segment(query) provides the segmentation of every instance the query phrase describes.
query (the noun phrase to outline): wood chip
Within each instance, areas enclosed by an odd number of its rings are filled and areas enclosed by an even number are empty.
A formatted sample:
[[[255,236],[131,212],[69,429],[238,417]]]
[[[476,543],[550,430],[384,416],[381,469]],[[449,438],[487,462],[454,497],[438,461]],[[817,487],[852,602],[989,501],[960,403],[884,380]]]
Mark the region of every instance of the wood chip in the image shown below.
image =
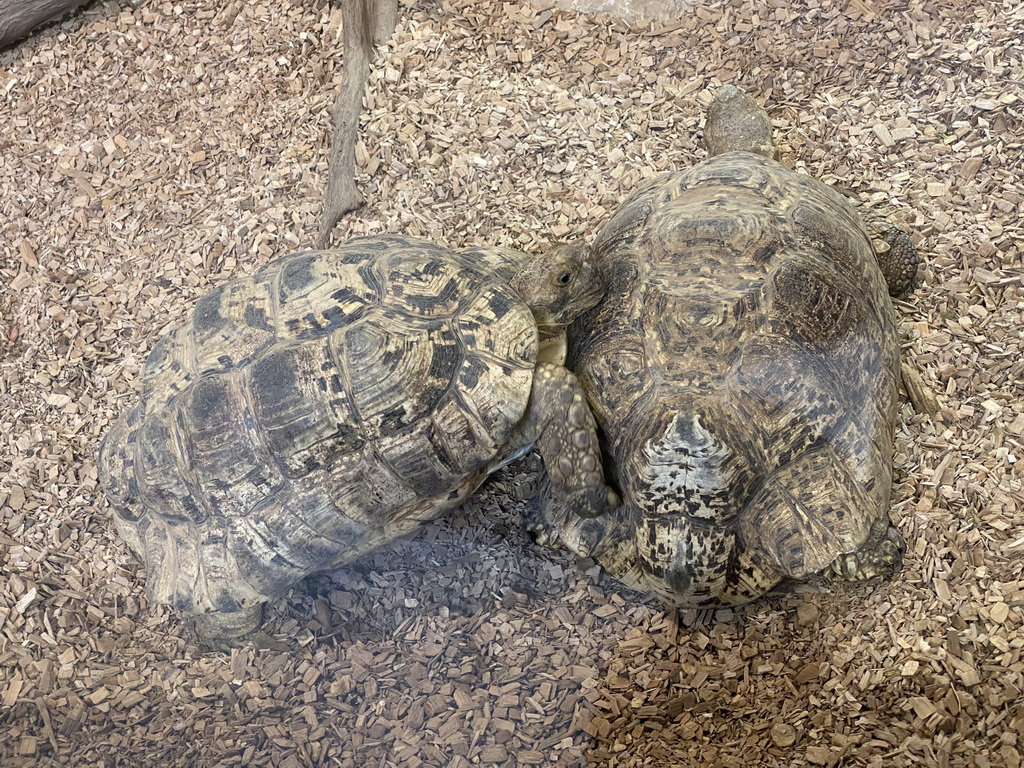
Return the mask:
[[[775,746],[783,748],[792,746],[796,740],[796,730],[791,726],[784,723],[775,723],[770,730],[770,738]]]

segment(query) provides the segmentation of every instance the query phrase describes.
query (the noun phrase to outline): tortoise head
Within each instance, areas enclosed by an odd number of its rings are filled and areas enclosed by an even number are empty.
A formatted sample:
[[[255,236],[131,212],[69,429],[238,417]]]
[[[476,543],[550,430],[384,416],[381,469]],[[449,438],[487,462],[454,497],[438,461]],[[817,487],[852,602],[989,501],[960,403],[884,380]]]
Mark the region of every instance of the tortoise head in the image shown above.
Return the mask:
[[[606,282],[601,271],[591,257],[591,249],[586,245],[562,244],[552,248],[521,268],[511,280],[511,287],[532,310],[542,339],[558,335],[579,315],[598,304],[606,289]]]

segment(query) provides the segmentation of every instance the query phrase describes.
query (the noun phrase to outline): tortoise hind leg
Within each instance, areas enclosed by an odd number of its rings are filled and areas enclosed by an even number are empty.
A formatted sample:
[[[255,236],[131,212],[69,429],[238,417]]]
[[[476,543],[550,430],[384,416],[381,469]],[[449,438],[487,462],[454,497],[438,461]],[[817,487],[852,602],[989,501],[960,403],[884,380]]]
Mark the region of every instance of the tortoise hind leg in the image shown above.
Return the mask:
[[[876,576],[891,573],[900,567],[906,548],[906,540],[893,524],[887,514],[883,514],[875,520],[864,543],[854,551],[842,554],[830,564],[829,571],[840,578],[852,581],[866,580]]]
[[[263,603],[258,603],[253,605],[243,606],[233,612],[213,611],[194,615],[195,628],[202,642],[217,650],[226,650],[239,645],[249,638],[262,623],[263,613]]]
[[[878,264],[887,284],[890,296],[898,298],[906,295],[916,287],[919,258],[910,235],[900,227],[884,217],[869,211],[861,211],[863,220],[869,234]]]

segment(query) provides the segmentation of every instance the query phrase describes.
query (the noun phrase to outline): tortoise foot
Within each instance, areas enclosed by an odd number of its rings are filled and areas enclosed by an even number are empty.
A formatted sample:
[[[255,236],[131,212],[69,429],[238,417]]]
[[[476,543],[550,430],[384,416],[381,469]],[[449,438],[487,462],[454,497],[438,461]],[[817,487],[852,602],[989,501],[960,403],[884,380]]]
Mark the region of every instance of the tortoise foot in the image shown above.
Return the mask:
[[[604,521],[594,518],[583,518],[577,517],[561,524],[552,523],[546,520],[538,513],[527,520],[527,531],[536,544],[552,549],[566,549],[581,557],[593,557],[605,537],[606,525]]]
[[[236,611],[228,612],[213,612],[196,615],[194,619],[196,631],[202,643],[211,649],[224,651],[240,645],[247,641],[261,624],[263,616],[263,604],[249,605]]]
[[[840,555],[830,566],[830,571],[840,578],[851,581],[867,580],[880,575],[887,575],[900,568],[906,548],[906,541],[886,515],[879,519],[874,525],[867,541],[857,550]]]

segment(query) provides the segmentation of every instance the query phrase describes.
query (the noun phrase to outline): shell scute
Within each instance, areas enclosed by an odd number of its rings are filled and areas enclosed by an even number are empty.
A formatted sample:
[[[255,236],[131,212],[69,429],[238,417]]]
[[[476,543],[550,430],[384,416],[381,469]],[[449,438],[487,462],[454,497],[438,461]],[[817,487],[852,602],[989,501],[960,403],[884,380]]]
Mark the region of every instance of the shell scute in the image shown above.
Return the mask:
[[[185,451],[189,457],[192,485],[204,489],[202,496],[210,513],[218,515],[240,515],[279,488],[283,479],[277,463],[262,450],[249,426],[253,420],[244,418],[244,394],[238,389],[238,376],[214,375],[202,377],[175,400],[179,434],[188,442]]]
[[[381,304],[383,292],[382,280],[376,265],[336,257],[333,251],[293,255],[268,265],[265,273],[268,281],[276,280],[277,297],[274,315],[279,338],[290,337],[301,340],[320,338],[360,320]]]
[[[157,341],[147,358],[143,373],[143,389],[146,393],[144,409],[146,416],[165,410],[171,398],[184,389],[196,378],[194,343],[191,336],[190,324],[185,324],[170,331]]]
[[[325,339],[299,345],[293,344],[271,348],[248,367],[245,385],[254,430],[258,430],[264,444],[290,477],[296,477],[330,464],[341,454],[358,449],[365,440],[354,420],[354,409],[343,384],[343,376]]]
[[[190,471],[190,464],[183,464],[179,457],[185,450],[175,412],[165,410],[147,417],[136,433],[136,443],[126,446],[134,452],[135,473],[140,489],[140,503],[148,507],[161,509],[164,516],[171,520],[186,521],[197,521],[206,518],[207,512],[194,497],[186,473]]]
[[[461,263],[438,257],[426,260],[411,270],[406,264],[393,269],[386,275],[387,304],[411,316],[429,318],[450,318],[458,312],[467,288],[472,289],[474,281],[465,272]]]
[[[488,430],[486,426],[459,398],[455,391],[450,391],[433,412],[432,418],[438,440],[448,447],[447,451],[458,471],[465,473],[473,472],[485,466],[500,449],[502,444],[492,430]],[[479,385],[479,378],[474,384]]]
[[[506,285],[489,285],[476,294],[456,320],[455,328],[463,344],[477,353],[515,366],[532,368],[536,361],[538,337],[536,326],[528,309]]]
[[[440,437],[431,421],[422,419],[399,431],[383,436],[374,444],[380,458],[419,495],[425,497],[436,496],[453,485],[461,473],[458,463],[445,443]]]
[[[381,521],[389,520],[402,511],[415,506],[419,497],[405,478],[397,475],[391,467],[380,459],[375,446],[366,445],[359,451],[343,456],[330,469],[322,480],[333,489],[332,501],[341,511],[344,517],[368,528],[381,527]]]
[[[194,367],[197,375],[230,370],[274,340],[277,331],[273,325],[272,287],[258,277],[254,279],[225,283],[198,301],[192,315],[190,341],[195,354]]]
[[[451,384],[455,369],[454,362],[461,358],[462,353],[454,332],[445,326],[406,332],[391,324],[362,322],[346,330],[338,341],[339,355],[346,363],[348,385],[357,419],[362,426],[368,439],[392,435],[423,418],[432,411]],[[441,372],[442,376],[432,375],[432,371]]]

